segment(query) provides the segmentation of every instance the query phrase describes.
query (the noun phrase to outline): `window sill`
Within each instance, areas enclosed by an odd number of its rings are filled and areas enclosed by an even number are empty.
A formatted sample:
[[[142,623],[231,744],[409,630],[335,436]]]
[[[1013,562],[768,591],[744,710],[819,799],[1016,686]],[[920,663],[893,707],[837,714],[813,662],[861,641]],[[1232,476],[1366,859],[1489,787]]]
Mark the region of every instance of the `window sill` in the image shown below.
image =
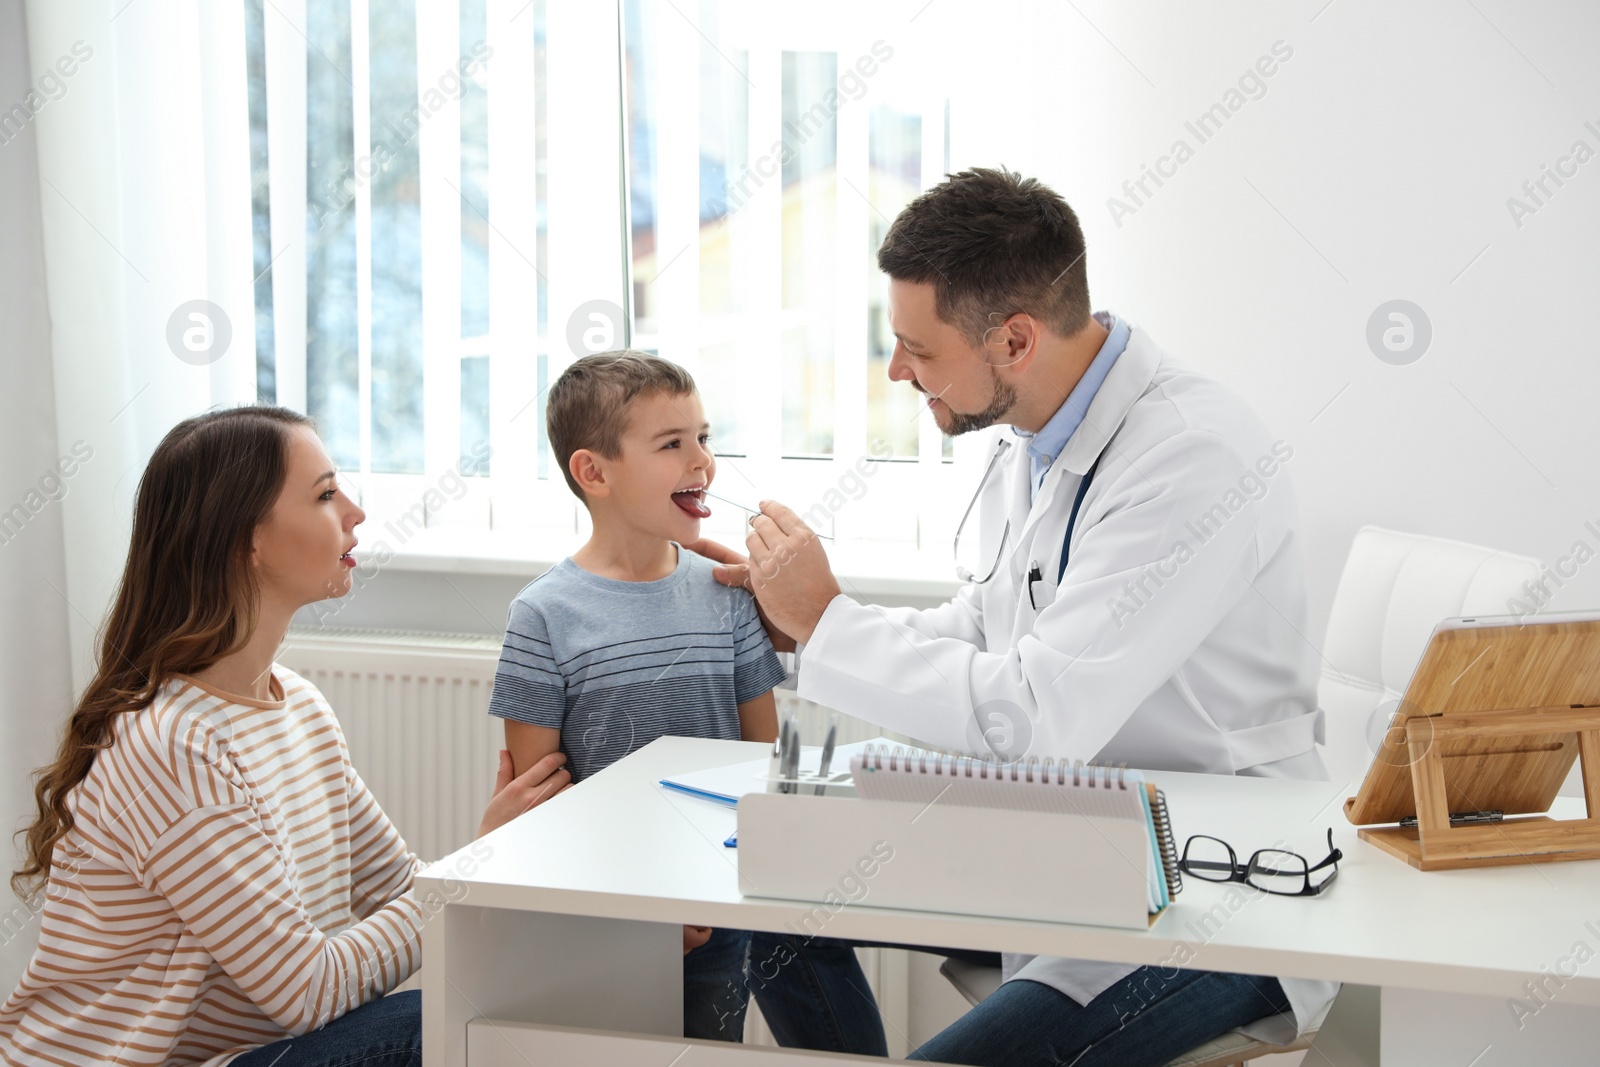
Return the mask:
[[[380,565],[398,572],[462,574],[535,578],[570,554],[575,541],[572,534],[495,532],[463,527],[441,526],[419,531]],[[947,555],[941,558],[890,543],[859,543],[827,547],[829,555],[844,592],[866,600],[895,602],[907,598],[950,599],[962,585],[953,576],[954,563]],[[378,561],[357,548],[357,561],[368,568]]]

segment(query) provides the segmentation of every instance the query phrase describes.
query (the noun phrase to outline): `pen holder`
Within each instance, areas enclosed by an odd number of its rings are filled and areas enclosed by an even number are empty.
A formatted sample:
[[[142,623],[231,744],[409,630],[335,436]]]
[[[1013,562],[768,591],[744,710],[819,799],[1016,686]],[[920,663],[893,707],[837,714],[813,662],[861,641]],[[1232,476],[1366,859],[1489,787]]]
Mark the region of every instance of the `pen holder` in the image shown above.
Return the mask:
[[[820,775],[814,770],[800,770],[795,777],[787,778],[777,775],[767,776],[765,792],[772,794],[784,793],[782,786],[787,785],[795,787],[788,792],[804,796],[823,795],[834,797],[858,797],[850,769],[846,768],[826,775]]]

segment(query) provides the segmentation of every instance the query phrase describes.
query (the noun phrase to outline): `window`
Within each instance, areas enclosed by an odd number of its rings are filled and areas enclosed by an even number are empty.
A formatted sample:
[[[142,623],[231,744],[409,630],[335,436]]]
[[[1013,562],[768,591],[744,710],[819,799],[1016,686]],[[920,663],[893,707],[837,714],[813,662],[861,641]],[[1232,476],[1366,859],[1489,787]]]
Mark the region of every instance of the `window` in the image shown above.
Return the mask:
[[[742,503],[781,496],[864,565],[923,557],[942,568],[962,480],[952,473],[953,452],[909,386],[885,378],[893,341],[875,252],[896,212],[950,169],[950,104],[893,49],[847,22],[803,28],[735,0],[623,0],[620,6],[418,0],[245,0],[259,396],[311,413],[389,548],[418,547],[443,527],[489,546],[497,535],[560,534],[562,552],[587,520],[555,468],[544,433],[544,390],[576,353],[631,344],[686,365],[696,377],[712,420],[721,492]],[[739,539],[745,516],[724,505],[706,525],[709,536]]]

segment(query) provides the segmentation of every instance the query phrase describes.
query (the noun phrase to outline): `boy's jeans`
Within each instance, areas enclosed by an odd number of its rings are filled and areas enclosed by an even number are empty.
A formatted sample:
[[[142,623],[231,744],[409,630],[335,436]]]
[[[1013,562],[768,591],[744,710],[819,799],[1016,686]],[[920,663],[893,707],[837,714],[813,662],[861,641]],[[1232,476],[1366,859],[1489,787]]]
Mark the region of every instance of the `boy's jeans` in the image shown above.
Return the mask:
[[[781,1046],[886,1056],[886,1040],[877,1006],[850,943],[829,938],[802,938],[717,928],[708,943],[690,952],[684,959],[684,1036],[708,1040],[741,1041],[750,994],[754,993],[770,1029]]]
[[[747,958],[751,935],[749,931],[714,928],[710,939],[684,956],[684,1036],[703,1040],[742,1041],[749,994],[745,979]]]
[[[856,942],[824,937],[801,937],[756,931],[750,939],[748,982],[766,1021],[781,1046],[858,1055],[887,1056],[886,1039],[878,1007],[855,954]]]

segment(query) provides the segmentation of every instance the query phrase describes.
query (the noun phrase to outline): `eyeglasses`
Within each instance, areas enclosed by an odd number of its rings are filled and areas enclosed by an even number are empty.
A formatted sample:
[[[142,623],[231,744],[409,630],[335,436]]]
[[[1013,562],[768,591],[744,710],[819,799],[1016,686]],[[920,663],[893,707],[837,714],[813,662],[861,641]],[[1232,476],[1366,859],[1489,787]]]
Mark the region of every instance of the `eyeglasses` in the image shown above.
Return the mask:
[[[993,562],[980,578],[961,563],[959,548],[961,535],[968,518],[976,505],[995,466],[1011,446],[1011,442],[1002,438],[998,441],[996,450],[992,456],[969,503],[958,524],[953,541],[952,550],[956,560],[956,572],[961,581],[982,584],[990,580],[998,569],[1009,532],[1010,522],[1008,518],[1002,531],[1000,542]]]
[[[1313,865],[1297,853],[1276,849],[1262,849],[1252,854],[1246,864],[1239,864],[1232,846],[1219,839],[1202,835],[1191,836],[1186,842],[1178,870],[1202,880],[1222,883],[1238,881],[1270,894],[1289,896],[1315,896],[1327,889],[1337,877],[1337,864],[1343,853],[1333,846],[1331,826],[1327,833],[1330,852],[1326,858]],[[1321,881],[1313,883],[1311,873],[1333,867]]]

